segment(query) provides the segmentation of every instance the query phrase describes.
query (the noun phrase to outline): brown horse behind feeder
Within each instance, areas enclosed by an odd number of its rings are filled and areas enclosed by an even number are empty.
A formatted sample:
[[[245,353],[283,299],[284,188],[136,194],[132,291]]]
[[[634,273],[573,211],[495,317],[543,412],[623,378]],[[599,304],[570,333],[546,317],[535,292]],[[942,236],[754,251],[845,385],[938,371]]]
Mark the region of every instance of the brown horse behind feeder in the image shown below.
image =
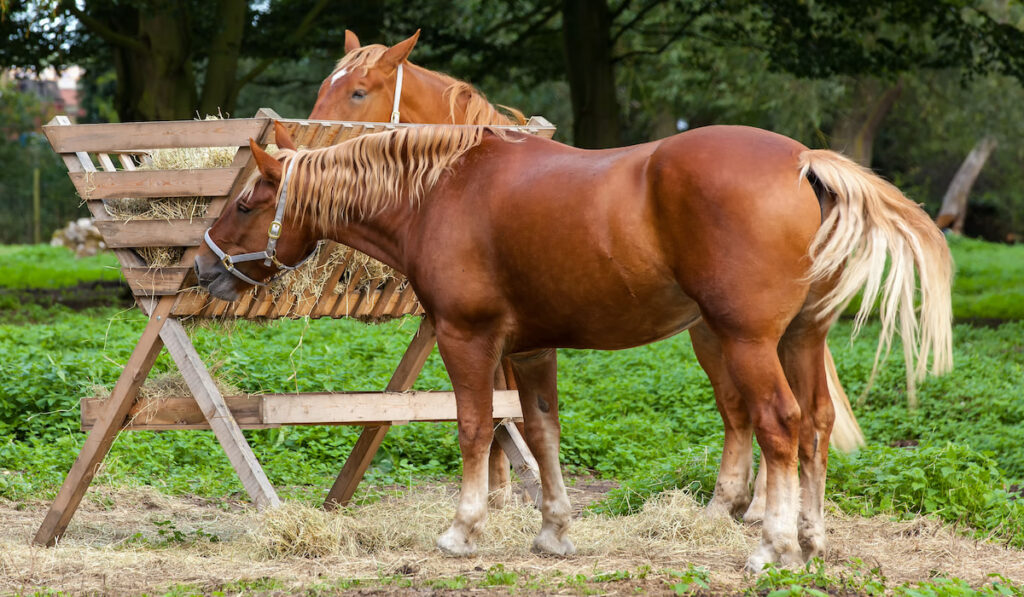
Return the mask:
[[[739,399],[726,418],[733,434],[749,440],[752,429],[765,455],[767,492],[761,544],[748,559],[747,568],[758,572],[767,561],[790,565],[825,553],[823,498],[829,438],[834,416],[824,365],[824,340],[838,310],[863,288],[863,317],[879,299],[882,319],[881,347],[888,346],[897,326],[902,334],[909,378],[924,376],[930,356],[936,373],[951,367],[951,259],[944,238],[924,211],[883,180],[835,152],[810,150],[789,138],[747,127],[705,127],[644,145],[590,152],[532,136],[472,126],[409,127],[360,137],[330,148],[294,152],[286,130],[277,124],[277,143],[286,150],[273,157],[251,142],[260,176],[223,211],[195,262],[199,280],[214,296],[233,301],[250,285],[302,260],[322,237],[343,242],[405,273],[436,329],[438,346],[455,390],[463,468],[462,489],[454,521],[437,543],[447,554],[471,554],[487,514],[487,466],[491,442],[494,371],[501,358],[510,356],[522,403],[527,441],[540,466],[542,526],[533,547],[540,552],[565,555],[575,551],[567,535],[571,512],[560,469],[555,347],[620,349],[656,341],[703,322],[720,349],[720,364]],[[920,284],[920,323],[915,310],[916,273]]]
[[[419,32],[390,48],[382,45],[361,46],[358,38],[352,31],[346,31],[345,56],[322,83],[310,119],[385,122],[393,118],[407,123],[501,125],[525,123],[521,112],[504,107],[507,114],[497,109],[469,84],[410,63],[408,57],[417,42]],[[749,438],[729,425],[730,411],[741,409],[740,398],[722,364],[721,351],[717,341],[704,322],[700,321],[690,331],[696,356],[708,375],[715,393],[717,405],[726,425],[726,441],[721,470],[708,511],[740,515],[749,522],[762,520],[764,513],[764,462],[759,468],[752,501],[750,489],[752,474],[752,447]],[[849,451],[863,445],[863,439],[841,386],[829,351],[825,345],[826,369],[833,392],[832,397],[836,418],[831,441],[840,449]],[[501,504],[507,491],[508,463],[500,449],[491,451],[490,489],[493,502]],[[403,75],[399,83],[399,66]]]

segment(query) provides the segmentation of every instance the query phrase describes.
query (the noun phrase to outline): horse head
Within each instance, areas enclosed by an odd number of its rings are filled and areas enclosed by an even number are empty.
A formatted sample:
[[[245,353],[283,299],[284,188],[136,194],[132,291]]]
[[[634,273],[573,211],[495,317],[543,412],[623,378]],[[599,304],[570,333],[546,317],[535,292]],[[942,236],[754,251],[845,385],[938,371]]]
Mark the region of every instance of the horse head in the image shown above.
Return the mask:
[[[288,172],[285,167],[293,162],[287,158],[293,155],[296,147],[287,130],[279,122],[275,122],[276,143],[282,151],[275,156],[270,155],[250,138],[250,145],[258,170],[242,191],[223,210],[215,223],[205,234],[205,240],[193,264],[199,284],[219,299],[235,301],[248,286],[265,284],[271,278],[296,268],[316,251],[317,239],[312,225],[287,210],[287,193],[282,193],[282,186],[287,187]]]
[[[334,71],[324,79],[319,91],[316,103],[310,115],[310,119],[374,122],[388,122],[399,104],[396,98],[405,102],[401,95],[400,73],[405,74],[403,66],[419,38],[419,30],[407,39],[390,47],[378,44],[361,46],[357,37],[352,31],[346,31],[345,55],[338,63]]]

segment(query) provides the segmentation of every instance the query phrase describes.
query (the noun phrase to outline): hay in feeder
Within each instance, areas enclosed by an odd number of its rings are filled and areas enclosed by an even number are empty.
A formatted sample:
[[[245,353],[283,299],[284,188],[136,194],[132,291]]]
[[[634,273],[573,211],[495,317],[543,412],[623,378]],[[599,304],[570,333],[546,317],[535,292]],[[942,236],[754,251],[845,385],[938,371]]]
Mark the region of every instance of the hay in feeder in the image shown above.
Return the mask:
[[[192,393],[180,372],[174,371],[149,376],[138,392],[138,401],[151,401],[174,397],[192,397]],[[236,386],[220,378],[216,374],[215,368],[211,368],[210,373],[219,392],[224,396],[240,395],[245,393]],[[103,400],[109,398],[112,389],[102,385],[96,385],[91,388],[93,393],[91,397]]]
[[[389,280],[400,275],[391,268],[359,252],[338,244],[331,244],[331,253],[325,260],[315,255],[304,267],[283,276],[272,284],[271,293],[276,298],[289,291],[296,298],[312,296],[319,297],[325,292],[344,294],[351,291],[372,292]],[[209,198],[193,197],[169,197],[165,198],[126,198],[105,200],[105,209],[114,218],[123,221],[140,219],[173,220],[187,220],[205,216],[210,202]],[[188,170],[230,167],[234,160],[237,147],[209,147],[205,148],[176,148],[152,150],[142,155],[138,160],[137,170]],[[181,247],[139,247],[134,250],[151,267],[163,267],[179,264],[186,250]],[[344,265],[345,271],[331,290],[324,288],[350,252],[352,257]]]

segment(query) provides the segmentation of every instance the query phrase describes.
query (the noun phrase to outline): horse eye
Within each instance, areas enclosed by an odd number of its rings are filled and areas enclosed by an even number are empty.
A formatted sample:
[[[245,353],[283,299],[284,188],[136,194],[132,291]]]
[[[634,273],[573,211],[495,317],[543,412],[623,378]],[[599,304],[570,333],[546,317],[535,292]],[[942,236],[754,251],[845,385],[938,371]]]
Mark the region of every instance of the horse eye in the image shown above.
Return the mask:
[[[366,94],[365,90],[357,89],[353,92],[352,97],[352,99],[357,100],[361,100],[365,98]]]
[[[239,202],[237,205],[238,212],[239,211],[243,213],[249,213],[251,210],[251,208],[243,203]]]

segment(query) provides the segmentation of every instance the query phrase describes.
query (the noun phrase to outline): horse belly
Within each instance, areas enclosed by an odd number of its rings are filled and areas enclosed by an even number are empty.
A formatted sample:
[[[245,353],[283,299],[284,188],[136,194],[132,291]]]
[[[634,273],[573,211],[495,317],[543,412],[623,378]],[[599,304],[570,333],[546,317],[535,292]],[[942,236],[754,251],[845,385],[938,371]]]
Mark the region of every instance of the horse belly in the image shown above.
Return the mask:
[[[636,289],[629,293],[613,292],[604,293],[594,292],[585,300],[573,300],[566,295],[561,303],[553,302],[547,305],[534,305],[524,310],[518,309],[517,349],[550,347],[612,350],[636,347],[672,336],[696,324],[702,318],[698,305],[675,284],[666,284],[655,287]]]

